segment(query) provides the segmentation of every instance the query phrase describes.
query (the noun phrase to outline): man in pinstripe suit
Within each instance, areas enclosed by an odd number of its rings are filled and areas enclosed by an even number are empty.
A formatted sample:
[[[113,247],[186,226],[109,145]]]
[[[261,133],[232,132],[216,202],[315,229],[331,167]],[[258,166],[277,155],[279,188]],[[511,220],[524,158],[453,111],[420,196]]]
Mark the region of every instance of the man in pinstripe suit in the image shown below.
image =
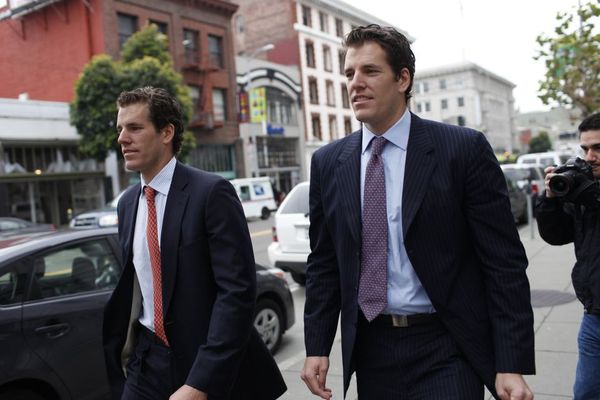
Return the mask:
[[[497,399],[533,399],[533,395],[521,375],[535,373],[533,319],[526,268],[527,259],[512,217],[505,180],[489,144],[480,132],[421,119],[407,110],[416,62],[407,39],[394,29],[371,25],[353,29],[346,37],[345,71],[351,103],[362,129],[315,152],[312,160],[310,191],[310,239],[312,252],[308,258],[305,315],[305,343],[307,356],[301,376],[313,394],[327,400],[333,396],[326,383],[330,353],[341,311],[342,348],[345,395],[353,372],[357,371],[357,387],[360,400],[411,399],[483,399],[485,385]],[[372,207],[376,207],[384,202],[383,217],[375,228],[376,239],[366,244],[365,237],[373,235]],[[370,166],[374,158],[381,171],[380,189],[373,189]],[[373,258],[377,259],[383,273],[371,274]],[[386,194],[373,201],[374,192]],[[383,243],[383,250],[372,251]]]

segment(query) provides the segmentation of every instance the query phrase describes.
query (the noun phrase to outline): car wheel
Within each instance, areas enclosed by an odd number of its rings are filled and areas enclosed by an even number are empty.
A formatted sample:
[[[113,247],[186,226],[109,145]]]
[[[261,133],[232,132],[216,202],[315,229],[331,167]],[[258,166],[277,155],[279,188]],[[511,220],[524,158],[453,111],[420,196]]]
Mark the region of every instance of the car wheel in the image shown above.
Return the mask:
[[[283,333],[282,324],[282,313],[278,304],[270,299],[262,299],[257,302],[254,326],[258,332],[269,351],[274,354],[280,345]]]
[[[261,219],[265,220],[269,218],[270,216],[271,211],[268,208],[264,207],[263,207],[261,211]]]
[[[297,283],[300,285],[304,286],[306,283],[306,275],[304,274],[299,273],[295,272],[291,272],[292,279]]]
[[[4,399],[19,400],[48,400],[39,393],[26,389],[15,388],[17,389],[11,389],[0,391],[0,398]]]

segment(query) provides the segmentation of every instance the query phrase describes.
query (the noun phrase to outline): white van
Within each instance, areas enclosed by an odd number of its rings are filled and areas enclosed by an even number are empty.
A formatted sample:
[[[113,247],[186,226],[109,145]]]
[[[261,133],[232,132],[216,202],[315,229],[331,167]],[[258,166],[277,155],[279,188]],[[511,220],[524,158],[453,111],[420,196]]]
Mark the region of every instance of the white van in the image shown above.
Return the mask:
[[[252,218],[259,217],[262,219],[268,219],[272,211],[277,210],[272,187],[269,177],[257,177],[255,178],[246,178],[229,180],[235,189],[242,204],[246,218]]]
[[[555,152],[544,152],[540,153],[531,153],[522,155],[517,158],[517,164],[535,164],[542,165],[544,168],[551,165],[563,165],[570,157],[575,156],[569,153]]]

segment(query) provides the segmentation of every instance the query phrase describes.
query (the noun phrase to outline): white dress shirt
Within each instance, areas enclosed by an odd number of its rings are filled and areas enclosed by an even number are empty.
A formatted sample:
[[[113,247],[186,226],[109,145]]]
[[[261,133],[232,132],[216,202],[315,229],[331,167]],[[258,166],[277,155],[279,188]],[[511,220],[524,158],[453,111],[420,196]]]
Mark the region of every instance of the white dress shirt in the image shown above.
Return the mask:
[[[157,175],[148,184],[141,176],[141,184],[142,188],[140,196],[135,225],[133,243],[133,262],[139,282],[142,295],[142,311],[139,319],[140,323],[149,329],[155,332],[154,325],[153,282],[151,262],[146,237],[146,231],[148,210],[146,197],[144,193],[144,188],[147,184],[156,191],[155,198],[155,205],[157,216],[157,227],[159,247],[161,246],[161,234],[167,199],[173,176],[177,160],[173,157]]]

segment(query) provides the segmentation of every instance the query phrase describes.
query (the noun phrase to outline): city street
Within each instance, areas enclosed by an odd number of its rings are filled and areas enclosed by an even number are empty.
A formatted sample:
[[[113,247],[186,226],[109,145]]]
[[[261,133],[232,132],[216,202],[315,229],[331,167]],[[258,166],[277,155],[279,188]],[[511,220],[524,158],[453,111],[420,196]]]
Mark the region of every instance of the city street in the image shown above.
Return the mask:
[[[582,307],[574,295],[570,277],[570,273],[574,258],[572,245],[560,246],[550,246],[539,237],[536,226],[520,225],[519,231],[529,260],[528,274],[531,288],[536,346],[536,357],[537,375],[525,377],[535,395],[536,400],[571,399],[577,356],[577,334],[582,314]],[[300,379],[300,372],[304,361],[303,328],[304,288],[296,284],[288,277],[295,303],[296,323],[284,336],[281,347],[275,357],[288,386],[288,391],[279,399],[284,400],[304,400],[312,398],[304,384]],[[272,217],[265,221],[249,221],[249,226],[252,237],[257,262],[269,265],[266,250],[271,241]],[[333,390],[334,398],[342,399],[342,378],[340,340],[339,335],[335,340],[330,359],[330,369],[327,381],[328,386]],[[351,384],[347,400],[357,400],[355,386]],[[485,399],[492,399],[488,393]]]

